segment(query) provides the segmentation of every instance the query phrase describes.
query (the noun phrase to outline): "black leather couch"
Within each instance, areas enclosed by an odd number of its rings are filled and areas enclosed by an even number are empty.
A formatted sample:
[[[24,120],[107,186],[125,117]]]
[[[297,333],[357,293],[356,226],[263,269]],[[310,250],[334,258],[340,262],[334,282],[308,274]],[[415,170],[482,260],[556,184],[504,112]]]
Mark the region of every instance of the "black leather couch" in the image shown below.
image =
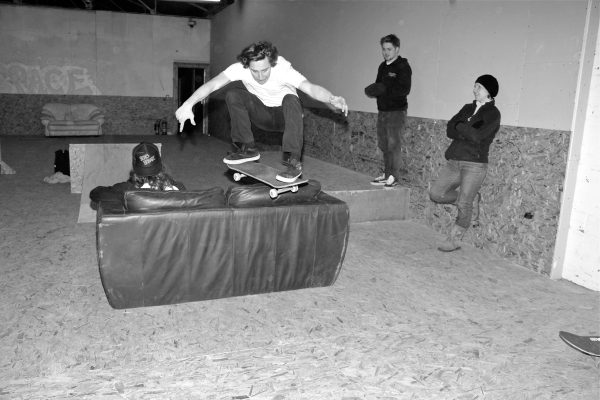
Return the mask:
[[[231,187],[225,192],[220,187],[201,191],[173,192],[134,191],[125,193],[123,207],[99,204],[96,223],[97,251],[100,275],[109,304],[116,309],[160,305],[332,285],[339,275],[346,250],[349,232],[349,210],[344,202],[321,191],[319,182],[311,181],[296,193],[281,194],[277,199],[270,199],[268,192],[269,188],[261,184]]]

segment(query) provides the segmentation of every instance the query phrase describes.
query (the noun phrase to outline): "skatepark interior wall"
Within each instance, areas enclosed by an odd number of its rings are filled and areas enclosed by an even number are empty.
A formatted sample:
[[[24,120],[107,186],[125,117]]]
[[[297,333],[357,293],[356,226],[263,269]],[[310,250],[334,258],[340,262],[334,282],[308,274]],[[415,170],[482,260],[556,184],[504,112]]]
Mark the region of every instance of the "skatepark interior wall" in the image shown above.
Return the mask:
[[[485,183],[481,192],[482,198],[480,227],[469,229],[465,237],[466,241],[509,259],[527,268],[546,275],[550,273],[560,210],[560,199],[565,171],[570,132],[556,130],[502,125],[490,150],[490,162]],[[376,113],[351,111],[346,119],[326,108],[304,108],[305,145],[304,154],[317,159],[371,176],[379,174],[382,163],[381,152],[377,149]],[[452,225],[456,215],[455,207],[432,204],[428,196],[428,186],[444,161],[443,154],[449,143],[445,131],[447,121],[410,117],[403,143],[403,168],[406,173],[401,184],[410,189],[410,216],[444,234]],[[210,102],[209,126],[211,134],[224,140],[229,141],[229,116],[224,102],[218,99]],[[280,144],[271,138],[264,148],[275,151]],[[281,134],[273,135],[280,140]]]
[[[103,129],[105,135],[128,135],[153,134],[155,121],[166,118],[169,131],[176,132],[175,118],[174,62],[183,60],[209,64],[210,60],[210,20],[198,19],[192,30],[188,25],[188,18],[152,15],[8,5],[0,3],[0,52],[3,56],[0,66],[0,113],[2,120],[0,135],[40,135],[44,131],[39,119],[42,107],[47,102],[69,103],[90,103],[99,107],[106,117]]]
[[[40,121],[42,107],[47,103],[57,102],[71,104],[86,103],[93,104],[100,108],[107,117],[102,127],[104,134],[112,136],[121,135],[154,135],[154,123],[159,119],[166,119],[168,128],[172,131],[177,129],[176,121],[173,112],[173,98],[130,96],[132,97],[117,96],[30,94],[12,94],[0,93],[0,114],[4,117],[3,122],[0,126],[0,135],[21,135],[44,136],[44,128]]]
[[[446,231],[454,218],[452,207],[433,206],[426,195],[429,182],[444,161],[443,150],[450,144],[445,134],[445,123],[464,104],[472,99],[472,85],[477,76],[488,72],[500,78],[500,91],[496,102],[502,114],[502,127],[491,149],[489,170],[483,190],[481,227],[467,231],[467,240],[547,276],[552,268],[569,143],[580,60],[578,56],[584,42],[589,1],[516,2],[407,1],[374,3],[367,1],[345,2],[343,8],[337,1],[303,2],[257,1],[244,3],[244,7],[229,7],[212,20],[213,37],[219,37],[219,50],[212,53],[211,63],[217,70],[225,67],[250,36],[270,37],[284,56],[310,80],[346,97],[351,110],[347,120],[305,103],[306,154],[371,175],[380,173],[381,157],[375,143],[376,102],[364,95],[364,88],[374,80],[381,55],[379,39],[387,33],[396,33],[401,40],[400,55],[408,59],[413,70],[413,85],[408,100],[409,127],[404,147],[407,176],[404,183],[411,189],[411,215],[441,232]],[[210,123],[212,135],[220,135],[219,126],[227,123],[217,111]],[[473,39],[470,28],[474,20],[483,27],[474,46],[462,46]],[[243,25],[243,34],[230,28]],[[366,25],[377,29],[357,29]]]

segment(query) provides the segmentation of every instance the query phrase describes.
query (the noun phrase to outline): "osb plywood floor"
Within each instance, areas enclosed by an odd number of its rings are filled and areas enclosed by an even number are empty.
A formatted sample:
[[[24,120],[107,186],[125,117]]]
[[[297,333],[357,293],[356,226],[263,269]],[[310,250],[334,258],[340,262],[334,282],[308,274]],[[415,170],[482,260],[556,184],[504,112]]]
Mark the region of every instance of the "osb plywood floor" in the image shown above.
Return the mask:
[[[333,287],[128,310],[112,310],[106,301],[97,270],[94,224],[76,224],[80,196],[70,193],[69,184],[45,184],[41,179],[50,174],[57,141],[2,137],[2,159],[17,171],[16,175],[0,175],[0,399],[399,399],[598,399],[600,395],[600,360],[575,352],[558,339],[559,329],[587,335],[600,332],[600,296],[567,281],[554,281],[469,246],[453,254],[440,254],[434,246],[440,237],[430,229],[411,220],[352,224],[349,245],[342,273]],[[202,160],[188,156],[189,169]]]

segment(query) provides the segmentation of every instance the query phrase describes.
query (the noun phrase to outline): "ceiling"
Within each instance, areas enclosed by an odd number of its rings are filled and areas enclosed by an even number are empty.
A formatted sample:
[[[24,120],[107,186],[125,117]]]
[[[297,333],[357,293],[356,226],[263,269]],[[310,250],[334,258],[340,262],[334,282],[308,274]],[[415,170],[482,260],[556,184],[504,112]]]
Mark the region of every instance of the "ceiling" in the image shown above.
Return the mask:
[[[209,19],[221,11],[234,2],[234,0],[209,1],[205,0],[96,0],[0,0],[0,3],[7,3],[15,5],[46,7],[53,7],[73,9],[107,11],[127,13],[139,13],[143,14],[177,16],[205,19]]]

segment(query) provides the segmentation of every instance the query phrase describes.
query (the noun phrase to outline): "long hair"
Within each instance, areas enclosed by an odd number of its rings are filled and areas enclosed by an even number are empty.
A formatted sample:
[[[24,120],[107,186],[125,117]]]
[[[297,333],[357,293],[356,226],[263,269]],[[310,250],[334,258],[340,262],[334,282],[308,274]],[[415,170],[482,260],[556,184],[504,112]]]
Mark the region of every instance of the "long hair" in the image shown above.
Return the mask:
[[[174,180],[171,176],[162,170],[158,174],[150,176],[142,176],[138,175],[132,170],[130,172],[130,176],[129,181],[137,188],[142,188],[142,186],[148,185],[151,190],[162,191],[174,187],[181,189],[181,185]]]
[[[278,52],[277,48],[270,42],[266,41],[260,41],[250,45],[243,49],[241,53],[237,56],[237,60],[242,64],[244,68],[248,68],[251,61],[258,61],[267,58],[272,68],[277,64]]]

